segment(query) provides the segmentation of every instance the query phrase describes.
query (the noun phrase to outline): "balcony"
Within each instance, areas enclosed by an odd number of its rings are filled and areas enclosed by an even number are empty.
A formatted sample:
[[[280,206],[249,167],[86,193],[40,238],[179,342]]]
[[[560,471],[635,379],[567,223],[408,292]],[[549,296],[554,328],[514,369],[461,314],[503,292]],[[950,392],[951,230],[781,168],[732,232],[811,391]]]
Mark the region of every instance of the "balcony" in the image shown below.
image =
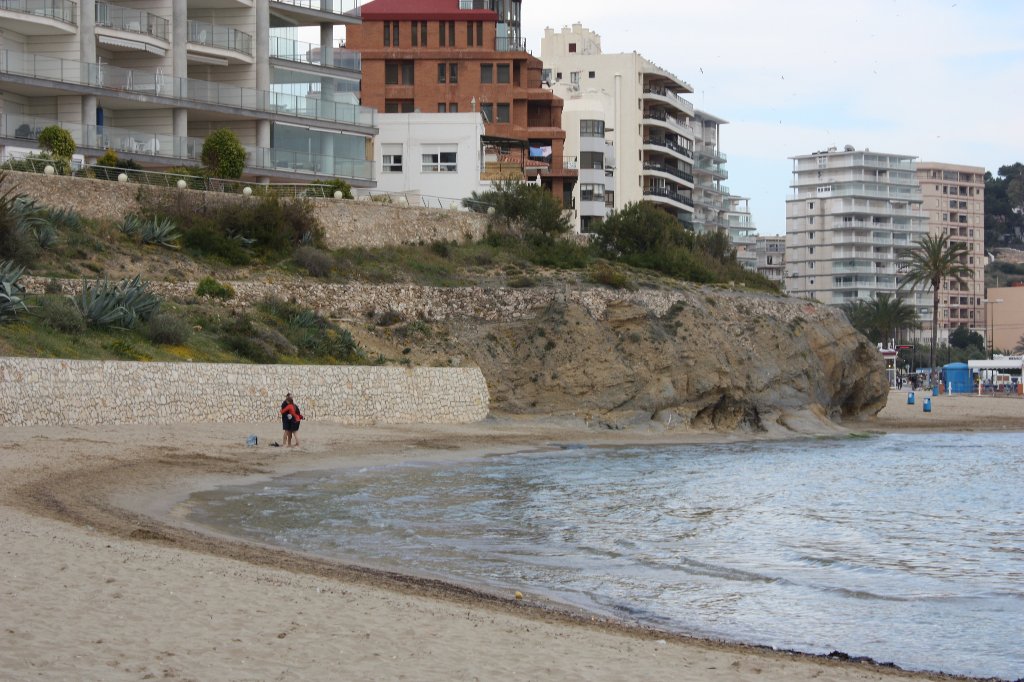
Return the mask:
[[[661,110],[651,109],[644,112],[643,117],[646,120],[651,120],[665,123],[667,128],[678,134],[688,137],[693,137],[693,130],[690,124],[683,122]],[[659,124],[648,124],[646,125],[657,125]]]
[[[106,149],[113,149],[130,158],[152,157],[155,161],[168,163],[199,162],[204,138],[194,137],[176,137],[172,135],[105,126],[82,125],[32,117],[9,115],[0,115],[0,138],[31,139],[34,143],[39,131],[50,125],[59,125],[69,131],[79,148],[99,153]],[[374,162],[370,160],[330,156],[272,148],[247,147],[246,167],[249,172],[276,171],[320,176],[324,175],[341,177],[366,184],[374,179]]]
[[[643,93],[648,97],[667,104],[683,112],[692,117],[694,114],[694,108],[692,103],[665,88],[649,86],[643,88]]]
[[[218,51],[222,50],[237,53],[251,58],[253,54],[253,39],[251,35],[230,27],[194,20],[187,20],[187,40],[190,50],[194,50],[196,46],[208,48]]]
[[[73,34],[77,31],[77,4],[69,0],[0,0],[0,18],[5,27],[24,35],[50,35]]]
[[[272,58],[290,61],[305,65],[329,68],[343,69],[361,73],[361,53],[341,48],[332,48],[332,64],[324,65],[321,58],[321,45],[273,36],[271,40],[270,47]]]
[[[270,6],[271,12],[299,26],[313,26],[322,23],[360,23],[360,0],[270,0]]]
[[[676,168],[662,164],[650,162],[644,162],[643,167],[645,171],[650,171],[664,173],[672,176],[684,182],[693,184],[694,180],[692,175]]]
[[[667,188],[655,187],[645,187],[643,193],[645,197],[663,198],[686,206],[692,208],[694,205],[693,199]]]
[[[159,104],[154,98],[159,98],[174,106],[191,103],[223,107],[235,115],[262,118],[269,116],[286,117],[373,128],[375,120],[375,110],[355,105],[241,87],[209,81],[168,76],[162,70],[126,69],[111,66],[2,50],[0,54],[0,73],[50,83],[67,84],[94,88],[104,93]]]
[[[123,7],[104,2],[97,2],[95,6],[95,19],[96,27],[126,32],[157,39],[166,43],[170,40],[169,20],[142,10]]]
[[[644,145],[654,146],[671,150],[688,161],[692,162],[692,151],[676,143],[669,140],[651,137],[643,140]]]
[[[521,39],[516,39],[505,37],[496,38],[495,50],[499,52],[526,52],[527,50],[525,41]],[[540,87],[539,82],[536,87]]]

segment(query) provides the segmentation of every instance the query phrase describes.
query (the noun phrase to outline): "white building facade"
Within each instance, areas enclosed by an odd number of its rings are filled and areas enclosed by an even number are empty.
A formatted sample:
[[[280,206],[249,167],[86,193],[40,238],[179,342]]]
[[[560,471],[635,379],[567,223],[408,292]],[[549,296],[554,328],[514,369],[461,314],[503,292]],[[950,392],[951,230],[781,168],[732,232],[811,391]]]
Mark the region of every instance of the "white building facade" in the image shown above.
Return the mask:
[[[872,152],[847,146],[844,150],[831,149],[793,158],[792,193],[786,204],[786,292],[792,295],[813,298],[824,303],[838,305],[859,299],[868,300],[881,293],[897,296],[914,306],[923,322],[931,322],[931,292],[899,290],[900,278],[898,263],[901,251],[909,248],[929,231],[913,156]]]
[[[357,0],[157,0],[144,2],[139,0],[21,0],[0,5],[0,144],[26,147],[45,126],[57,124],[71,131],[81,153],[92,160],[110,149],[149,168],[177,166],[198,162],[204,137],[218,128],[232,129],[248,151],[246,175],[298,179],[339,176],[355,186],[373,186],[374,111],[358,106],[360,56],[343,49],[334,30],[359,21]],[[319,44],[300,43],[295,38],[300,27],[320,28]]]
[[[379,114],[377,118],[380,157],[377,161],[377,190],[369,190],[370,194],[387,194],[393,202],[400,199],[409,204],[440,208],[460,208],[462,200],[474,192],[490,189],[490,182],[481,179],[483,166],[482,147],[484,123],[480,113],[457,113]]]
[[[785,263],[786,237],[779,235],[773,236],[756,236],[755,241],[755,253],[756,261],[755,270],[761,275],[774,282],[783,284],[785,277]]]

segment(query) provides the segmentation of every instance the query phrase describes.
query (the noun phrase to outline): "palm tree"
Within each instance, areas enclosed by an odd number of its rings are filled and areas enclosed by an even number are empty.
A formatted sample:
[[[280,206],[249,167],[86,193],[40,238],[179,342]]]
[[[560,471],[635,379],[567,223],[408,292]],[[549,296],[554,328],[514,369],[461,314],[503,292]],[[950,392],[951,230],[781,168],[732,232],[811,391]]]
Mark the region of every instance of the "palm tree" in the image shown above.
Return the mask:
[[[888,293],[879,293],[870,300],[858,299],[845,303],[841,306],[853,326],[875,343],[883,343],[890,339],[897,340],[901,329],[918,329],[920,325],[917,313],[913,306]]]
[[[941,280],[950,279],[959,286],[964,286],[968,283],[965,278],[972,276],[972,270],[965,264],[968,256],[967,245],[962,242],[950,242],[947,234],[937,236],[927,235],[916,242],[914,247],[902,253],[900,265],[904,273],[898,288],[908,287],[913,290],[920,286],[924,289],[930,285],[933,293],[933,308],[931,336],[930,361],[932,385],[936,382],[935,357],[939,320],[938,314]]]

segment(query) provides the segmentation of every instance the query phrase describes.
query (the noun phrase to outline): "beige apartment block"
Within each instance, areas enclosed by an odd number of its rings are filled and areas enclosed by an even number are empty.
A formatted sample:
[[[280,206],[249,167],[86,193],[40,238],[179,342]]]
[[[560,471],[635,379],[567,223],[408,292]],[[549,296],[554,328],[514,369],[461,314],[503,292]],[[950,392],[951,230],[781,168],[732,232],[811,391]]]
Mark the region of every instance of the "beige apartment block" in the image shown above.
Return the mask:
[[[987,315],[986,319],[987,323],[986,327],[978,330],[988,341],[987,348],[997,353],[1020,354],[1016,351],[1024,338],[1024,287],[991,287],[983,306]]]
[[[781,284],[785,279],[785,260],[786,240],[785,236],[776,235],[772,236],[756,236],[754,249],[756,262],[755,271],[770,280]]]
[[[986,313],[989,307],[986,303],[984,275],[986,261],[984,239],[984,201],[985,169],[981,167],[937,162],[918,162],[917,175],[923,199],[923,208],[927,214],[929,231],[934,236],[947,235],[951,241],[964,244],[968,251],[962,262],[973,272],[964,285],[948,280],[943,282],[940,297],[938,338],[948,340],[949,333],[962,325],[988,339],[990,334],[986,330]]]
[[[896,295],[915,307],[922,321],[929,324],[932,316],[931,291],[899,290],[898,261],[902,250],[907,249],[928,232],[927,220],[913,156],[858,150],[848,145],[842,151],[834,148],[793,158],[792,195],[787,199],[786,236],[786,292],[792,295],[809,297],[828,304],[838,305],[859,299],[866,300],[883,293]]]
[[[84,159],[91,162],[109,149],[152,170],[199,163],[203,139],[222,127],[234,131],[248,152],[246,176],[310,181],[318,177],[342,177],[355,186],[373,187],[374,110],[359,106],[360,55],[345,49],[334,29],[359,23],[358,0],[14,0],[0,3],[0,159],[39,150],[36,141],[40,130],[55,123],[70,131]],[[300,29],[319,30],[319,41],[308,44],[297,39]]]

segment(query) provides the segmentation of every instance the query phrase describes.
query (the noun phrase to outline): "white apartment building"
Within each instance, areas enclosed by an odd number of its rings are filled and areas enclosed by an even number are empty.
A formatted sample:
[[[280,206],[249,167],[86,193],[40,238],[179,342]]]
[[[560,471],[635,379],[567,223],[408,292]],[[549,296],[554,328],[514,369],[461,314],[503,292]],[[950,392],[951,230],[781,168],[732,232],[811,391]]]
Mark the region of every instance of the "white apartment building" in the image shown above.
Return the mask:
[[[786,290],[790,295],[811,297],[827,304],[840,304],[857,299],[868,300],[880,292],[897,295],[915,307],[922,321],[928,323],[932,317],[931,291],[898,291],[899,275],[897,267],[900,251],[910,247],[929,231],[913,156],[857,150],[849,145],[843,150],[831,149],[793,158],[792,194],[786,203]]]
[[[933,162],[918,162],[917,177],[921,190],[930,233],[936,236],[949,235],[950,241],[963,243],[969,252],[962,262],[973,272],[964,285],[949,281],[943,282],[940,298],[938,339],[948,339],[949,333],[961,325],[988,338],[986,330],[986,315],[989,305],[986,301],[984,272],[986,263],[984,235],[985,193],[985,171],[983,167]]]
[[[56,123],[69,130],[86,158],[99,157],[108,148],[151,169],[198,162],[204,137],[218,128],[231,128],[249,151],[246,176],[288,178],[341,177],[355,186],[373,186],[374,111],[358,106],[360,56],[340,48],[334,29],[359,21],[357,0],[13,0],[0,3],[0,146],[30,147],[41,129]],[[295,39],[301,27],[319,27],[320,44],[304,44]]]
[[[379,114],[376,121],[379,127],[378,142],[382,157],[377,161],[377,189],[368,191],[371,195],[385,193],[394,201],[399,197],[411,205],[439,208],[461,207],[461,200],[473,193],[487,190],[492,183],[482,180],[483,160],[482,153],[485,130],[483,118],[479,113],[458,113]]]
[[[541,49],[546,84],[564,100],[563,126],[566,131],[565,154],[580,158],[580,176],[574,192],[578,231],[587,232],[591,224],[627,204],[645,200],[653,201],[688,226],[694,226],[694,173],[695,157],[694,106],[682,96],[694,91],[688,83],[636,53],[603,54],[599,35],[577,23],[559,32],[546,28]],[[607,157],[614,148],[614,159]]]
[[[722,182],[727,179],[726,156],[719,147],[719,131],[728,121],[696,108],[683,96],[694,91],[688,83],[636,53],[603,54],[599,35],[577,23],[559,32],[546,28],[541,49],[546,84],[564,100],[562,120],[566,133],[565,154],[579,157],[579,179],[574,193],[577,231],[589,232],[592,224],[630,203],[646,200],[656,203],[697,233],[727,231],[743,264],[753,269],[753,226],[747,197],[733,196]]]
[[[785,279],[785,260],[786,240],[785,236],[777,235],[773,236],[756,236],[755,241],[755,254],[756,260],[755,271],[770,280],[782,284]]]

